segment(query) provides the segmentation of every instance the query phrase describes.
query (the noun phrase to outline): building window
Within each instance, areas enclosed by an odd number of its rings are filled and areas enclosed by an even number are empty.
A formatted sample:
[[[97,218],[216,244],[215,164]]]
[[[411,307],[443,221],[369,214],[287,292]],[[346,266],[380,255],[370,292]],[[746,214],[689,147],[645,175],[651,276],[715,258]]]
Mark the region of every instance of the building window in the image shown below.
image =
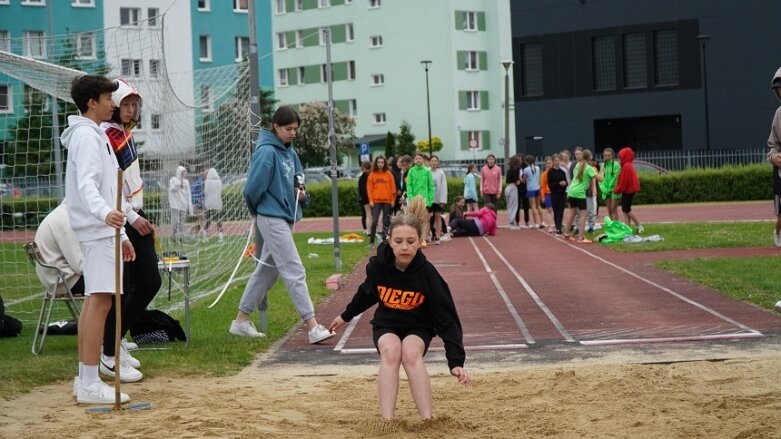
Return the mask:
[[[352,42],[354,39],[354,30],[352,22],[345,25],[346,42]]]
[[[148,8],[147,11],[148,22],[148,26],[153,28],[158,26],[159,9],[157,8]]]
[[[236,62],[240,62],[244,61],[247,57],[249,52],[249,37],[236,37],[235,40],[236,51],[235,49],[236,59],[235,57]]]
[[[348,101],[348,108],[349,116],[353,118],[357,117],[357,101],[354,99],[352,99]]]
[[[371,76],[371,85],[374,86],[379,86],[384,84],[384,74],[374,74],[372,75]]]
[[[369,7],[372,8],[377,8],[381,7],[381,0],[369,0]]]
[[[161,127],[161,115],[159,114],[151,114],[150,123],[152,131],[153,130],[159,130]]]
[[[331,44],[333,44],[332,35],[328,28],[320,28],[319,37],[319,43],[320,45],[324,45],[326,44],[326,40],[329,39]]]
[[[465,70],[479,70],[479,59],[477,51],[467,51],[465,59]]]
[[[285,14],[286,12],[286,0],[277,0],[276,3],[276,13],[279,14]]]
[[[248,0],[234,0],[233,3],[233,8],[234,12],[248,12]]]
[[[140,17],[140,8],[120,8],[120,25],[125,26],[138,26],[138,22]]]
[[[355,61],[348,61],[347,66],[347,79],[349,80],[353,80],[356,78],[355,69]]]
[[[623,35],[623,65],[624,87],[626,89],[647,87],[646,42],[644,33],[629,33]]]
[[[654,60],[655,82],[655,86],[673,86],[678,85],[679,81],[678,48],[677,34],[675,30],[664,30],[654,32]]]
[[[615,44],[613,36],[600,36],[592,38],[593,85],[594,91],[610,91],[616,89],[616,71]]]
[[[201,106],[202,110],[207,111],[211,111],[212,109],[211,91],[209,86],[202,85],[200,90]]]
[[[296,12],[300,12],[303,11],[303,0],[295,0],[295,10]]]
[[[0,5],[6,5],[10,4],[10,0],[0,0]]]
[[[542,50],[542,45],[538,43],[531,43],[529,44],[523,44],[521,48],[521,84],[522,88],[521,92],[523,96],[539,96],[543,95],[543,73]]]
[[[278,50],[283,50],[287,49],[287,33],[285,32],[278,32],[277,35],[277,46]]]
[[[212,62],[211,41],[211,37],[206,35],[201,35],[199,38],[199,58],[201,62]]]
[[[25,31],[23,34],[24,46],[23,51],[23,55],[27,57],[41,59],[46,57],[44,34],[42,31]]]
[[[24,6],[45,6],[45,0],[22,0],[21,5]]]
[[[466,91],[467,101],[467,110],[480,110],[481,108],[480,91]]]
[[[318,3],[318,7],[321,8],[326,8],[331,6],[331,4],[330,0],[319,0]]]
[[[304,85],[305,83],[305,67],[298,67],[297,70],[298,81],[298,85]]]
[[[288,70],[286,69],[280,69],[278,70],[279,82],[279,86],[284,87],[288,86],[289,85],[288,78]]]
[[[471,148],[473,144],[476,145],[473,149],[481,150],[483,149],[482,136],[482,131],[467,131],[467,137]]]
[[[72,6],[75,7],[94,7],[94,0],[72,0]]]
[[[82,59],[96,59],[95,46],[95,34],[91,32],[85,32],[83,33],[77,33],[75,37],[75,41],[77,58]]]
[[[303,35],[303,31],[299,30],[295,33],[296,42],[295,40],[296,49],[297,48],[303,48],[303,40],[304,36]]]
[[[464,11],[463,14],[463,30],[475,31],[478,29],[477,22],[477,13],[472,11]]]
[[[10,52],[11,50],[10,39],[10,35],[9,31],[5,30],[0,30],[0,50],[7,51],[5,52]]]
[[[142,59],[121,59],[121,69],[122,75],[128,77],[132,76],[136,77],[141,76],[141,67]]]
[[[373,116],[374,124],[385,124],[386,122],[386,115],[383,111],[383,113],[374,113]]]
[[[149,62],[149,76],[152,78],[156,78],[159,76],[160,72],[160,60],[156,59],[150,59]]]
[[[29,111],[29,108],[33,106],[40,106],[43,111],[48,111],[49,107],[49,101],[46,96],[43,92],[25,84],[23,94],[24,92],[23,101],[25,111]]]
[[[10,85],[6,84],[0,84],[0,113],[11,113],[13,106],[13,98],[12,89]]]
[[[198,0],[197,4],[197,8],[198,10],[203,12],[210,11],[210,0]]]
[[[375,48],[384,46],[383,45],[383,37],[381,36],[371,36],[370,39],[370,47]]]

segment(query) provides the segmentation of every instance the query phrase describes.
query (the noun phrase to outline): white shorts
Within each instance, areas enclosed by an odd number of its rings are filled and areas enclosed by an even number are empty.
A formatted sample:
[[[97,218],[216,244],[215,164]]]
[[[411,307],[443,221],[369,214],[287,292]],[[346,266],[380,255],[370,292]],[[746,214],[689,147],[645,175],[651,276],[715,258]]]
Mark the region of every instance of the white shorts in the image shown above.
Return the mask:
[[[83,262],[83,274],[85,285],[85,295],[88,296],[93,293],[104,293],[115,294],[115,258],[114,237],[108,237],[95,240],[80,242],[81,247],[84,255]],[[120,278],[120,295],[122,290],[122,278],[123,264],[120,260],[120,270],[119,274]]]

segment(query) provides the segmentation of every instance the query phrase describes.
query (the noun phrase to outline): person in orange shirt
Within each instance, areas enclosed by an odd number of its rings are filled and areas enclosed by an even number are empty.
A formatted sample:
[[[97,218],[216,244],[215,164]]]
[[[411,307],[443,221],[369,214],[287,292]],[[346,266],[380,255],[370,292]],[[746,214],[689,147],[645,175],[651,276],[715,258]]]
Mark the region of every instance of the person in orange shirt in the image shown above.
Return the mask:
[[[370,247],[374,247],[380,211],[383,215],[382,242],[386,239],[390,222],[390,215],[396,200],[396,190],[395,179],[393,174],[388,167],[387,162],[384,156],[380,155],[375,158],[371,171],[368,176],[367,181],[367,191],[371,213]]]
[[[551,194],[547,178],[548,172],[553,166],[553,161],[551,156],[545,156],[545,169],[541,175],[540,182],[540,201],[542,205],[545,208],[543,225],[547,225],[547,233],[554,233],[554,226]]]

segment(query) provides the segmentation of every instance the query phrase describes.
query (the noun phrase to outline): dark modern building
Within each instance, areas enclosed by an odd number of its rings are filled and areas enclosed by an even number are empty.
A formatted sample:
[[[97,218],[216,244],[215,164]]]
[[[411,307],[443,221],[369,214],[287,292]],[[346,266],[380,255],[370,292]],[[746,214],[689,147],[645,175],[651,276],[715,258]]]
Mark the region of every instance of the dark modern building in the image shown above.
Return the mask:
[[[766,146],[772,116],[779,103],[769,90],[771,78],[781,64],[781,0],[511,0],[516,142],[520,151],[541,155],[578,145],[601,151],[604,147],[630,145],[641,151],[755,148]]]

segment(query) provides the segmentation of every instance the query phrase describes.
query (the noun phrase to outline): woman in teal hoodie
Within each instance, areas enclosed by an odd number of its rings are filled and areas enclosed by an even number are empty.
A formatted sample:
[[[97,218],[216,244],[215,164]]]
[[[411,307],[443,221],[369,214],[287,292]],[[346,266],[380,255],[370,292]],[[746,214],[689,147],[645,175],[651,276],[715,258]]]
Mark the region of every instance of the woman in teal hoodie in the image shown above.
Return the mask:
[[[241,299],[237,316],[231,325],[229,332],[237,336],[260,337],[265,335],[256,330],[249,318],[250,314],[260,305],[277,279],[281,277],[300,316],[307,323],[309,343],[318,343],[332,336],[331,332],[317,322],[306,282],[306,274],[292,236],[293,224],[302,218],[301,208],[308,205],[309,197],[304,188],[303,173],[299,158],[292,145],[301,123],[298,113],[290,106],[280,106],[272,118],[271,129],[263,129],[258,139],[256,150],[252,157],[247,180],[243,193],[245,201],[263,239],[258,266],[248,282]]]

